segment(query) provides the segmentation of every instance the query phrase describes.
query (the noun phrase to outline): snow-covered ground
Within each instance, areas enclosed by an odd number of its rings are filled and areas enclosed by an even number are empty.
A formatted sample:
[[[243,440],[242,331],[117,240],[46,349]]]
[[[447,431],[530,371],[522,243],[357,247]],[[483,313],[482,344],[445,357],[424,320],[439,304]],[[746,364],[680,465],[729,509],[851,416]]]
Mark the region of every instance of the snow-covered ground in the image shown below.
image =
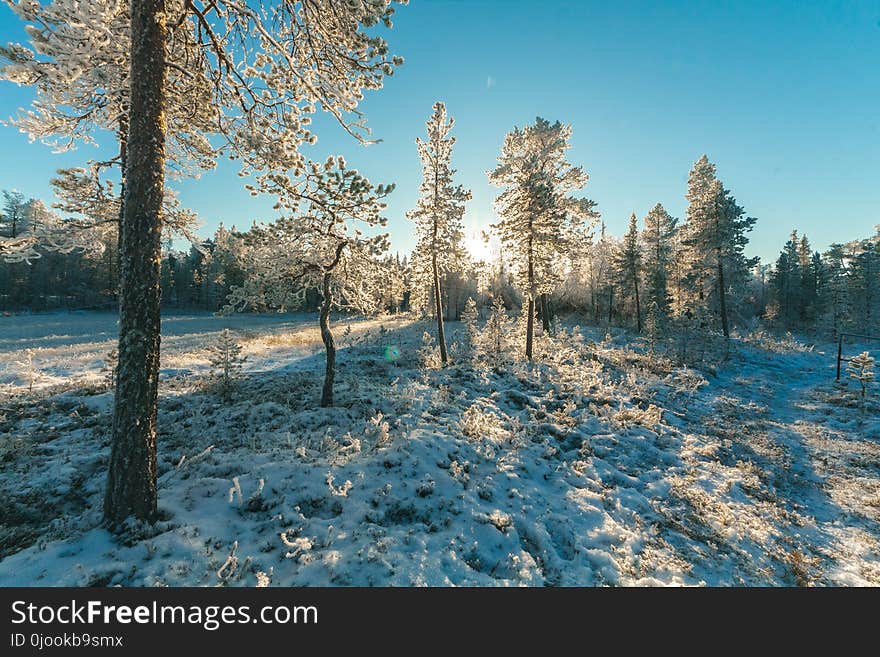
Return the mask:
[[[700,373],[648,355],[623,333],[607,341],[589,328],[538,339],[537,363],[468,363],[461,325],[449,325],[458,363],[444,370],[421,367],[422,334],[432,326],[401,317],[340,322],[336,329],[340,350],[335,409],[317,408],[324,356],[313,316],[170,316],[164,322],[159,434],[161,522],[113,536],[100,526],[111,400],[101,369],[103,356],[112,348],[116,320],[107,314],[0,317],[0,496],[0,585],[252,585],[267,578],[270,585],[880,585],[880,408],[876,393],[864,403],[850,384],[835,384],[832,348],[805,349],[766,338],[735,341],[730,357],[715,373]],[[206,347],[224,326],[233,328],[249,360],[232,398],[224,401],[207,380]],[[33,368],[21,356],[33,348]]]

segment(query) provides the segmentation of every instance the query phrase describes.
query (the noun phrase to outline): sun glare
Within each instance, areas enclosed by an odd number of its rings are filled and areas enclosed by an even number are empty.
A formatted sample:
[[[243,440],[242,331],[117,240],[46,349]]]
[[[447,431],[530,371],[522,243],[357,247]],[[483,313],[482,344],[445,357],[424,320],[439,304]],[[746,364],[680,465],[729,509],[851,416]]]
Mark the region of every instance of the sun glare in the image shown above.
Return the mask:
[[[491,246],[488,242],[484,240],[481,231],[477,230],[469,230],[464,241],[465,247],[472,258],[476,261],[487,261],[491,259]]]

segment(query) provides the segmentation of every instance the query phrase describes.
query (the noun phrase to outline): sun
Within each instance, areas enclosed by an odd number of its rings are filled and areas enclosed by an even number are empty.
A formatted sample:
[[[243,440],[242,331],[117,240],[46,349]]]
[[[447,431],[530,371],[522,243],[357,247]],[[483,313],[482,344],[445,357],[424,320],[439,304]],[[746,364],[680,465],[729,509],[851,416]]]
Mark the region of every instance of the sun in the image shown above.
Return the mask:
[[[482,261],[485,262],[491,259],[492,253],[491,244],[483,239],[481,231],[475,229],[467,232],[464,242],[464,246],[473,260],[478,262]]]

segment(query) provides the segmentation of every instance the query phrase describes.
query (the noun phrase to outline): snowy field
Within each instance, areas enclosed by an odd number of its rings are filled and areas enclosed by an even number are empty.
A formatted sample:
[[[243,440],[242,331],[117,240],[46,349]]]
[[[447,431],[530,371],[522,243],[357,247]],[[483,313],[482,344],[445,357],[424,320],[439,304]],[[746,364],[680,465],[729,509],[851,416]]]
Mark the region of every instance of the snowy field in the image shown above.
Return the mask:
[[[100,527],[112,395],[101,367],[115,339],[115,317],[93,313],[0,317],[0,585],[189,585],[880,585],[880,409],[876,395],[863,402],[852,385],[835,384],[833,347],[763,339],[735,340],[729,359],[712,373],[677,367],[621,334],[607,340],[593,329],[569,329],[537,341],[535,366],[512,362],[470,363],[463,353],[464,330],[454,322],[448,327],[457,363],[443,371],[421,366],[422,335],[431,325],[400,317],[337,323],[340,350],[335,409],[317,408],[324,358],[314,316],[169,316],[164,319],[159,412],[159,502],[162,520],[154,526],[132,525],[117,538]],[[206,348],[224,326],[232,328],[249,361],[230,399],[224,399],[210,383]]]

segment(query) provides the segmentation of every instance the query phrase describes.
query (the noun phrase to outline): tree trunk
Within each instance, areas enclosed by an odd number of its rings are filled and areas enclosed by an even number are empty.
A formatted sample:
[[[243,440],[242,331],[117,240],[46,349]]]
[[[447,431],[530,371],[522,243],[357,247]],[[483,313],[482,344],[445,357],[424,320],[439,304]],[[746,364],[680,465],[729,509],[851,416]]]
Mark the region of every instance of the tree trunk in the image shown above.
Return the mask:
[[[640,294],[638,282],[638,279],[636,279],[634,287],[635,295],[635,299],[637,322],[637,327],[638,333],[642,333],[642,323],[640,305]]]
[[[610,329],[612,321],[613,306],[614,288],[610,286],[609,291],[609,297],[608,320],[608,325]]]
[[[432,262],[434,285],[434,298],[435,312],[437,324],[437,337],[440,350],[441,362],[444,366],[448,363],[448,357],[445,339],[440,281],[439,270],[437,260],[436,251],[432,256]]]
[[[161,231],[160,216],[164,185],[165,138],[165,53],[166,31],[164,0],[131,0],[131,87],[130,128],[123,223],[121,236],[118,362],[109,469],[104,507],[104,520],[113,527],[131,515],[143,520],[154,520],[157,509],[156,415],[160,338],[160,285]]]
[[[325,347],[326,357],[325,377],[322,392],[321,407],[333,407],[333,387],[335,375],[336,350],[334,338],[331,331],[329,317],[332,304],[332,294],[331,285],[332,275],[329,271],[323,275],[322,288],[322,302],[320,312],[320,329],[322,341]]]
[[[717,264],[718,274],[718,280],[719,296],[721,320],[723,334],[725,338],[729,338],[729,329],[726,298],[726,292],[724,280],[724,275],[723,264],[720,256],[719,255]]]
[[[525,349],[527,358],[530,362],[533,357],[533,340],[534,326],[535,304],[534,298],[530,296],[528,301],[527,310],[528,314],[527,318],[526,339],[526,345]]]
[[[121,262],[121,254],[122,244],[121,240],[124,217],[126,185],[126,175],[128,152],[129,125],[128,108],[124,107],[119,122],[118,134],[119,146],[120,176],[120,197],[119,211],[116,228],[116,242],[115,249],[111,251],[109,262],[109,288],[114,299],[118,299],[119,289],[119,282],[114,273],[113,261],[115,257],[117,263]]]
[[[535,304],[534,293],[535,287],[533,241],[533,222],[530,218],[529,225],[528,250],[528,270],[527,270],[529,290],[529,294],[527,308],[528,315],[526,325],[526,346],[525,348],[527,360],[531,361],[533,357],[533,340],[534,326]]]
[[[542,328],[545,333],[549,334],[551,330],[550,315],[548,295],[544,292],[540,297],[541,306]]]

